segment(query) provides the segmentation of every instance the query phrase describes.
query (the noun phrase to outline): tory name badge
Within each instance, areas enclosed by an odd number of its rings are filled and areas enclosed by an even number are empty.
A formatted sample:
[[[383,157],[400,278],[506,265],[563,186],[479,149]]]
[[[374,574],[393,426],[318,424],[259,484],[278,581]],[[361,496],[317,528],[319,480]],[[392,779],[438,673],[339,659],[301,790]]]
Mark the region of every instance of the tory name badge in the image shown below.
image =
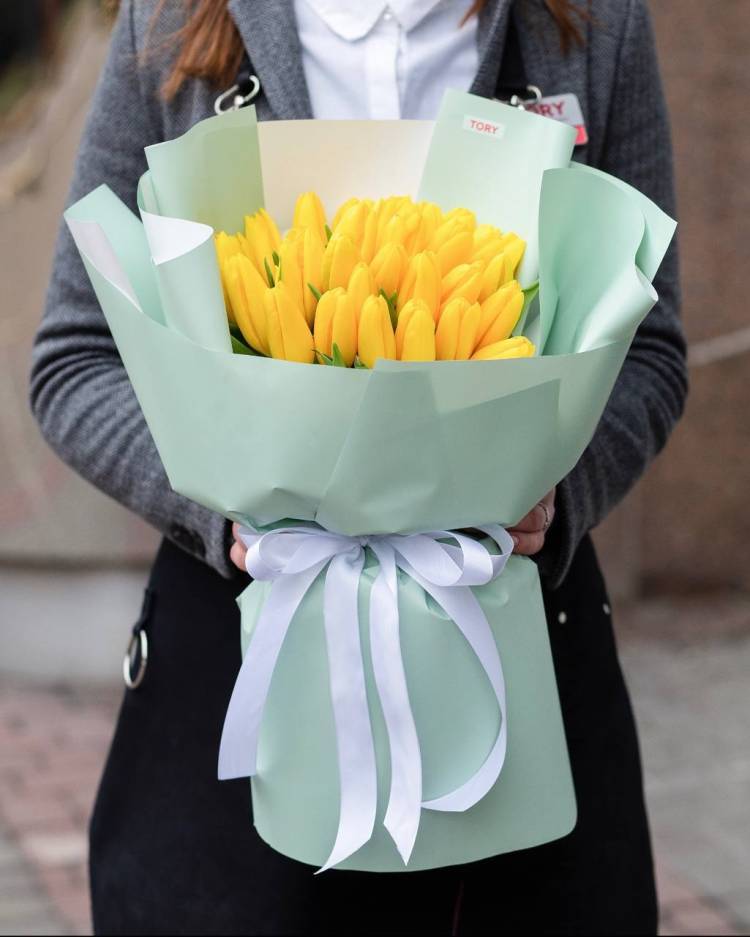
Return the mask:
[[[578,98],[574,93],[563,94],[543,97],[536,101],[523,104],[526,110],[566,123],[577,129],[576,147],[588,143],[588,136],[583,115]]]

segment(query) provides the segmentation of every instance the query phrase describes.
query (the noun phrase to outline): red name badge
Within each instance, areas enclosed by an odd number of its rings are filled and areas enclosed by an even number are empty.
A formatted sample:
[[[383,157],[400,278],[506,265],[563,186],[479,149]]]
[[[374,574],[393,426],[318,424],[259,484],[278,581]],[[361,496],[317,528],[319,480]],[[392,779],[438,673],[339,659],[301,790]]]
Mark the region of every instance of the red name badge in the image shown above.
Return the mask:
[[[583,115],[578,98],[574,93],[565,94],[543,97],[537,101],[524,104],[526,110],[566,123],[577,129],[576,147],[588,143],[588,136]]]

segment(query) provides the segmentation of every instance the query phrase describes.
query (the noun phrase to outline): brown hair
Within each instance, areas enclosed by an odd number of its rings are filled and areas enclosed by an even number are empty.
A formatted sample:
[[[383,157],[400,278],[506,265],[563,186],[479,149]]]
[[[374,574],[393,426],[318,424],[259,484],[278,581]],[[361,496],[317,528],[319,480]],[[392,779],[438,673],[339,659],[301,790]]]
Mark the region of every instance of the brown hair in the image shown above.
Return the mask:
[[[176,53],[172,68],[160,91],[166,100],[171,100],[188,78],[205,79],[218,88],[226,88],[234,82],[244,54],[242,40],[228,11],[225,0],[182,0],[185,10],[185,21],[183,26],[166,40]],[[583,24],[589,17],[587,11],[578,7],[570,0],[543,0],[558,27],[562,50],[566,55],[573,44],[582,45],[584,41]],[[474,0],[464,19],[479,13],[488,0]],[[168,0],[160,0],[154,16],[154,22],[160,11]]]

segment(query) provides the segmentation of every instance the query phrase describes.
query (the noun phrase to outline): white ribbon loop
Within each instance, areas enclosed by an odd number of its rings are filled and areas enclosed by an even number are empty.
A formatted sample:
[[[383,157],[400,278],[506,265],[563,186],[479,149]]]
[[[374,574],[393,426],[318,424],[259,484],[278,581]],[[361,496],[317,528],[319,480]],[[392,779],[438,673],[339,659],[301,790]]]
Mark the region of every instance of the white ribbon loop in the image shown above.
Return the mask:
[[[246,567],[253,578],[273,583],[251,637],[228,707],[219,754],[219,779],[253,776],[257,770],[257,750],[262,717],[276,663],[292,619],[314,581],[326,569],[324,616],[332,707],[336,732],[340,791],[339,824],[331,854],[320,871],[339,864],[363,846],[373,835],[377,805],[377,767],[368,706],[358,611],[359,582],[368,545],[380,564],[370,595],[370,646],[373,672],[387,730],[391,768],[391,785],[384,823],[406,865],[409,861],[417,836],[422,807],[439,811],[466,811],[492,788],[502,770],[507,747],[507,722],[504,678],[499,654],[488,620],[470,587],[485,584],[500,575],[513,548],[512,539],[501,526],[491,525],[479,528],[499,546],[500,554],[491,554],[483,544],[459,532],[439,530],[407,535],[348,537],[316,527],[287,527],[261,534],[246,527],[240,532],[247,549]],[[455,790],[423,803],[421,754],[401,655],[397,567],[401,569],[434,598],[461,631],[482,665],[497,699],[500,721],[498,733],[487,757],[471,777]]]

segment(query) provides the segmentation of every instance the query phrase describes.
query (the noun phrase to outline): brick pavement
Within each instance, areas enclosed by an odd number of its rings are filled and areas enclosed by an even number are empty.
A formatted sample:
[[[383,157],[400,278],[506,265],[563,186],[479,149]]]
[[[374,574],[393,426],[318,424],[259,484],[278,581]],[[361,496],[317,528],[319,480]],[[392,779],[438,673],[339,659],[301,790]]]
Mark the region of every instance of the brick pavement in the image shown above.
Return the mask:
[[[103,691],[37,688],[5,682],[0,691],[0,929],[0,934],[91,934],[86,869],[86,824],[111,733],[120,690]],[[659,874],[663,935],[727,935],[747,933],[742,922],[732,918],[730,907],[723,901],[702,892],[689,880],[673,872],[669,856],[661,855]]]

